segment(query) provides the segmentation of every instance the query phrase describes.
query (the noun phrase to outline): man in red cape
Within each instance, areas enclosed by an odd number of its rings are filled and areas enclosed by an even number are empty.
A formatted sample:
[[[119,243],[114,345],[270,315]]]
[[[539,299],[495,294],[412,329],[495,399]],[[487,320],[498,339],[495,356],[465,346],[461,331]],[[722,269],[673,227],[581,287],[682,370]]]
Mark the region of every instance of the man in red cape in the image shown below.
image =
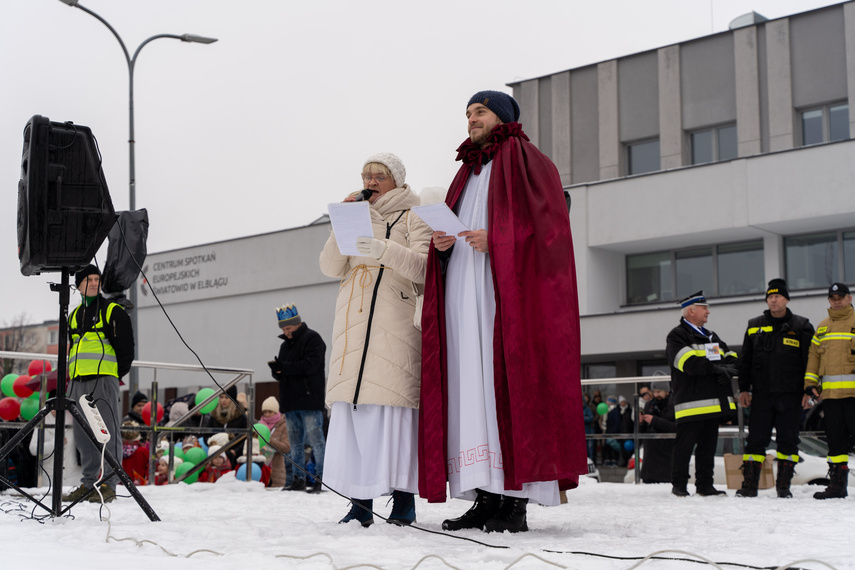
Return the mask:
[[[587,469],[580,378],[580,328],[574,257],[568,212],[558,171],[552,162],[531,143],[518,122],[519,107],[510,95],[495,91],[482,91],[473,96],[466,109],[470,136],[458,149],[458,159],[464,162],[449,188],[445,203],[463,218],[473,210],[478,229],[459,234],[465,241],[435,231],[429,254],[422,320],[423,339],[419,439],[419,492],[430,502],[445,502],[447,482],[453,496],[475,498],[475,503],[463,516],[442,522],[445,530],[473,529],[518,532],[527,530],[526,505],[530,498],[544,504],[558,504],[558,489],[574,488]],[[480,285],[488,298],[479,300],[478,315],[488,314],[489,322],[459,323],[473,310],[461,290],[473,288],[465,276],[454,285],[448,280],[457,259],[467,256],[488,265],[488,278]],[[499,450],[485,444],[449,450],[449,441],[470,440],[471,431],[489,431],[483,424],[498,432]],[[449,364],[456,372],[473,368],[457,361],[486,360],[484,371],[492,370],[492,388],[486,378],[467,378],[465,374],[449,383]],[[472,383],[481,394],[487,394],[486,420],[474,420],[475,429],[470,429],[471,399]],[[488,479],[475,488],[459,474],[480,461],[493,468]],[[492,335],[482,346],[467,333],[473,330]],[[495,410],[489,396],[495,390]]]

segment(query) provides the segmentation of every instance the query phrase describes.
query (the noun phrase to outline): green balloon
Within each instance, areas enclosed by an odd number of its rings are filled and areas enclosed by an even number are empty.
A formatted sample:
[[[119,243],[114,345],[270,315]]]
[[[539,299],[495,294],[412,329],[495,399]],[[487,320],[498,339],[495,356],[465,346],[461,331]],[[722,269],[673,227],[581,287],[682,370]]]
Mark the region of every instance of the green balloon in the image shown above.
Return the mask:
[[[183,451],[184,459],[185,463],[187,462],[191,463],[195,465],[198,464],[206,459],[207,455],[204,450],[199,447],[192,447]]]
[[[603,403],[599,403],[597,407],[597,412],[599,415],[603,415],[607,414],[609,410],[608,405],[609,404]]]
[[[269,444],[270,440],[270,431],[268,427],[262,423],[257,423],[252,426],[259,436],[261,446]]]
[[[184,462],[178,466],[175,470],[175,476],[177,480],[179,478],[191,470],[196,466],[192,463]],[[196,472],[191,476],[183,480],[184,483],[191,484],[197,481],[199,476],[199,472]]]
[[[20,414],[23,419],[28,421],[32,419],[39,411],[39,404],[38,400],[33,400],[28,398],[21,401],[21,410]]]
[[[13,388],[14,382],[18,377],[19,375],[11,373],[4,376],[0,382],[0,390],[4,395],[15,398],[18,396],[15,393]]]
[[[183,460],[185,459],[185,455],[183,449],[177,446],[173,448],[174,453],[173,454],[174,456]]]
[[[195,400],[195,405],[199,405],[206,399],[214,394],[214,390],[209,388],[203,388],[196,393]],[[213,411],[216,407],[218,400],[214,399],[208,404],[204,407],[200,409],[200,413],[207,414]]]
[[[37,401],[40,399],[40,393],[39,391],[35,391],[27,398],[32,399],[33,399]]]

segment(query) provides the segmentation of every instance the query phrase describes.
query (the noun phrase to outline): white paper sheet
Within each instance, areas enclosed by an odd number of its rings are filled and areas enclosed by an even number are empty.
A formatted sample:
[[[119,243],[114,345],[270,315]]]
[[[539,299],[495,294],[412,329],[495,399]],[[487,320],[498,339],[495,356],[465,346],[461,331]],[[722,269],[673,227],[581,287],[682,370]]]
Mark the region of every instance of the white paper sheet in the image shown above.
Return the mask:
[[[373,232],[368,202],[350,202],[346,203],[333,203],[328,205],[328,211],[340,252],[344,255],[361,256],[356,247],[356,238],[361,237],[374,237]]]
[[[412,211],[418,216],[435,231],[440,231],[444,232],[448,235],[456,236],[458,240],[465,238],[458,236],[459,232],[470,231],[453,212],[445,202],[439,203],[412,207]]]

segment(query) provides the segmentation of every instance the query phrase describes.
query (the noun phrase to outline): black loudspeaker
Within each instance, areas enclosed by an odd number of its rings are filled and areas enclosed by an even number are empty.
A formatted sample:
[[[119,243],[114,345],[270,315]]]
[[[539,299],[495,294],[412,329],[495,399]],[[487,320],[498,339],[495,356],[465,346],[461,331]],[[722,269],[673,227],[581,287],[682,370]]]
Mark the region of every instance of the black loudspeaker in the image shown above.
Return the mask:
[[[37,115],[30,119],[24,129],[24,138],[21,179],[19,183],[18,210],[18,254],[22,274],[27,276],[47,272],[57,272],[67,267],[73,272],[89,265],[117,218],[111,200],[101,165],[101,158],[96,141],[89,128],[71,123],[51,122],[48,118]]]

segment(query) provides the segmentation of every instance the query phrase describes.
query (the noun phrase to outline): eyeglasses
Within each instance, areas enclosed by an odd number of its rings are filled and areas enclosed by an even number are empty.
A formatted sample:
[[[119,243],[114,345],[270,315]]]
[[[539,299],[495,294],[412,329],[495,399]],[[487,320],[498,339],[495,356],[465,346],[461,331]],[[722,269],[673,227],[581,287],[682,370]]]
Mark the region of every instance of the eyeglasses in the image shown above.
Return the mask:
[[[651,392],[647,391],[645,392],[640,393],[640,396],[643,398],[648,398],[652,396]]]
[[[369,183],[373,178],[378,184],[382,184],[387,178],[387,176],[383,174],[373,174],[365,173],[361,175],[364,182]]]

